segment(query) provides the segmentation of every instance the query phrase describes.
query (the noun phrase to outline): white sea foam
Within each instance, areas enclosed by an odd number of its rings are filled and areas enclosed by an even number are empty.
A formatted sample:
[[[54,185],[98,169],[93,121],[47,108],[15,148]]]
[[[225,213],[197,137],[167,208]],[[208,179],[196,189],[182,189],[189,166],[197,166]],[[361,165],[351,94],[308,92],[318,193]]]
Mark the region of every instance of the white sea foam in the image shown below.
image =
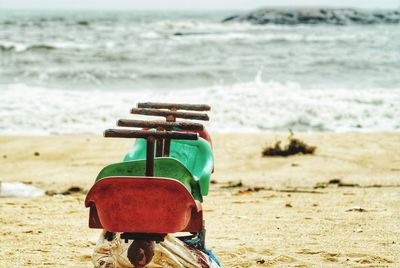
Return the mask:
[[[9,85],[6,89],[2,89],[2,100],[0,104],[0,134],[44,134],[85,133],[101,133],[104,129],[115,126],[115,120],[119,118],[132,118],[128,111],[139,101],[163,101],[197,103],[207,103],[212,106],[211,121],[205,124],[213,131],[286,131],[290,129],[301,131],[400,131],[400,91],[396,89],[355,89],[350,91],[346,89],[305,89],[295,83],[263,82],[260,77],[253,82],[193,89],[164,91],[158,90],[116,90],[112,91],[102,90],[80,90],[48,89],[17,84]]]
[[[0,51],[3,50],[7,50],[14,51],[18,53],[25,52],[29,50],[40,49],[44,50],[59,49],[87,49],[93,46],[89,44],[88,44],[72,42],[47,42],[27,43],[23,43],[11,42],[3,40],[0,40]]]
[[[263,31],[259,33],[252,31],[248,32],[244,31],[238,31],[202,32],[195,31],[191,32],[179,32],[178,36],[174,39],[182,38],[182,36],[186,39],[193,41],[225,42],[228,41],[245,40],[248,42],[259,42],[263,43],[268,42],[274,42],[289,43],[293,42],[312,43],[331,43],[353,41],[364,37],[354,34],[341,34],[333,36],[327,33],[314,34],[304,33],[278,32],[267,32]]]
[[[6,40],[0,40],[0,50],[14,50],[16,52],[20,52],[24,51],[29,47],[26,45],[21,43],[5,41]]]

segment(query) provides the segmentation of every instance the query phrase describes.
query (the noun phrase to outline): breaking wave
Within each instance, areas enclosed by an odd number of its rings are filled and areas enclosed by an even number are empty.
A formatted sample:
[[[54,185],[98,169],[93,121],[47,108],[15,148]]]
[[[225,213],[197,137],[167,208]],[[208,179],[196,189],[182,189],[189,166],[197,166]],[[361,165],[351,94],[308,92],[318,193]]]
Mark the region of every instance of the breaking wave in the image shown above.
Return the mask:
[[[59,49],[73,49],[78,50],[85,49],[90,47],[91,46],[87,44],[69,43],[57,43],[45,44],[47,43],[29,44],[17,43],[2,41],[4,42],[0,42],[0,51],[16,52],[21,53],[19,52],[38,51],[47,51]]]
[[[238,132],[283,131],[290,129],[297,131],[400,131],[400,125],[400,105],[400,89],[357,89],[353,90],[343,89],[302,88],[298,83],[280,83],[272,81],[264,82],[259,79],[253,82],[211,87],[163,91],[159,90],[115,90],[111,91],[97,90],[71,90],[67,91],[63,89],[32,87],[21,84],[13,84],[2,90],[2,100],[0,110],[0,134],[37,134],[100,133],[106,128],[113,127],[117,118],[131,118],[128,112],[138,101],[163,101],[197,103],[207,103],[212,106],[211,121],[205,123],[211,130],[219,132],[232,131]]]
[[[129,117],[128,110],[138,101],[171,101],[197,103],[208,103],[213,106],[212,121],[206,124],[214,131],[285,131],[289,128],[301,131],[367,131],[374,130],[399,131],[400,75],[400,29],[398,25],[380,24],[367,26],[352,24],[345,27],[338,25],[260,25],[238,21],[223,24],[220,19],[230,14],[185,12],[112,12],[0,11],[0,134],[37,134],[98,133],[114,124],[116,118]],[[317,16],[325,16],[319,9]],[[312,10],[310,19],[315,15]]]

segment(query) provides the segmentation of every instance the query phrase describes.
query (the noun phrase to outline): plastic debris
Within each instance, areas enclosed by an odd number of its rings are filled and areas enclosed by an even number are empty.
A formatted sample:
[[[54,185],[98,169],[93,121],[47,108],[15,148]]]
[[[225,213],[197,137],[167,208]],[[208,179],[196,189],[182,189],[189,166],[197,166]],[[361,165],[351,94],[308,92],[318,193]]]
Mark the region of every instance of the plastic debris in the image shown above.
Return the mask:
[[[28,197],[26,198],[32,197],[30,198],[38,197],[44,195],[45,191],[41,189],[35,187],[31,185],[26,184],[19,182],[0,182],[0,197]]]

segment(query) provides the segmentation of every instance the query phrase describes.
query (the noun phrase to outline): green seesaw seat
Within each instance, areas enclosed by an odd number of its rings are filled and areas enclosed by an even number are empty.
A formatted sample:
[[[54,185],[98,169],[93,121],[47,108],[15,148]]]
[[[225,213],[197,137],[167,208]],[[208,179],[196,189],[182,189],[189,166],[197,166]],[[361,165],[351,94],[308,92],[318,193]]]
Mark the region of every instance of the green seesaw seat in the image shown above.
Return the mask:
[[[202,196],[206,196],[209,190],[210,178],[214,164],[213,153],[210,144],[205,140],[201,138],[197,140],[171,140],[170,157],[159,157],[154,159],[154,176],[159,177],[172,178],[180,181],[192,195],[195,200],[202,201]],[[112,164],[103,168],[96,179],[96,181],[106,177],[115,176],[144,176],[146,167],[146,139],[137,139],[133,147],[126,155],[123,162]]]

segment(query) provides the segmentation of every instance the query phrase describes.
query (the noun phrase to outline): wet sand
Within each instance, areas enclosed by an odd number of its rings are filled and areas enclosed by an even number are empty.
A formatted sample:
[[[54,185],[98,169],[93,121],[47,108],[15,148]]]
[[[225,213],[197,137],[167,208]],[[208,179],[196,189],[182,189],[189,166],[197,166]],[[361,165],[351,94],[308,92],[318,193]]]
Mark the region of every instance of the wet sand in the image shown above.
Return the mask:
[[[296,134],[307,143],[318,147],[315,155],[301,155],[289,157],[261,158],[261,150],[264,145],[272,144],[278,139],[285,140],[286,134],[213,134],[216,159],[216,165],[210,194],[205,198],[204,206],[207,230],[207,246],[213,249],[224,267],[400,267],[400,133],[355,133],[333,134]],[[92,184],[97,174],[103,166],[120,160],[131,145],[132,141],[80,135],[72,136],[28,137],[0,136],[0,179],[4,182],[21,181],[49,191],[49,195],[33,199],[21,198],[0,198],[0,267],[92,267],[90,257],[100,231],[89,229],[87,225],[88,211],[83,204],[85,193]],[[67,195],[54,193],[63,193],[72,186],[80,186],[84,191]]]

